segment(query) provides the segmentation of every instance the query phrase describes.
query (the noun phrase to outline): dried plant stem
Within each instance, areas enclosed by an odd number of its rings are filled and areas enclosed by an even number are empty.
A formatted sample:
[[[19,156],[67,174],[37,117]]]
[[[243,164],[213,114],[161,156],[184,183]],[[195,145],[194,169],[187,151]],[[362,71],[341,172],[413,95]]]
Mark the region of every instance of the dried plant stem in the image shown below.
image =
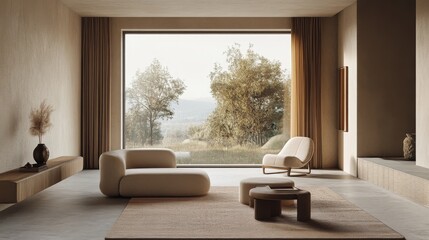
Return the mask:
[[[42,137],[49,129],[52,125],[50,121],[50,116],[53,111],[53,107],[52,106],[47,104],[45,99],[40,105],[38,109],[32,109],[30,113],[30,117],[31,125],[29,130],[31,135],[36,136],[38,136],[39,140],[39,143],[42,143]]]

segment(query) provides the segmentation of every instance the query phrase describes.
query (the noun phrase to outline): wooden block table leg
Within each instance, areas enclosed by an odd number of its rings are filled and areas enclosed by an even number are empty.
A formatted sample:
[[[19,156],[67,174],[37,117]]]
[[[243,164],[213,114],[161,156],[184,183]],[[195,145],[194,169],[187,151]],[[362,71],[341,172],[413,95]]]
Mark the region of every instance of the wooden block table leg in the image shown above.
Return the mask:
[[[255,219],[258,220],[262,220],[267,219],[271,217],[271,202],[273,201],[268,200],[254,199],[254,207]]]
[[[271,215],[272,217],[279,216],[281,215],[282,211],[281,205],[281,201],[273,201],[273,203],[271,205]]]
[[[281,214],[281,202],[277,200],[270,200],[254,199],[254,203],[255,219],[257,220],[261,220],[268,219],[274,216],[277,216]]]
[[[300,221],[306,221],[310,220],[311,216],[311,195],[308,191],[307,193],[298,195],[297,198],[297,220]]]

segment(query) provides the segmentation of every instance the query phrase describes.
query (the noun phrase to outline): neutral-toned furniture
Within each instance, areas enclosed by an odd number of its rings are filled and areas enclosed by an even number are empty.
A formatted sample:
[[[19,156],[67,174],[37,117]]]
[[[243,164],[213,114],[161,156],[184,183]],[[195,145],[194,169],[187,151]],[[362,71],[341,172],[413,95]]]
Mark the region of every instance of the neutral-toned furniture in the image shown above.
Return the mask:
[[[47,161],[47,169],[39,172],[23,172],[18,169],[16,169],[0,174],[0,203],[16,203],[22,201],[31,196],[79,172],[83,169],[83,157],[72,157],[64,156],[56,158]]]
[[[271,217],[280,216],[282,211],[281,206],[281,200],[290,200],[297,199],[297,221],[306,221],[310,220],[311,216],[311,196],[310,192],[303,190],[294,188],[284,189],[272,189],[267,186],[265,187],[257,187],[250,190],[249,194],[254,203],[255,219],[259,220],[263,220],[271,218]]]
[[[239,194],[239,201],[243,204],[249,205],[252,206],[253,202],[249,200],[249,191],[253,188],[263,186],[269,186],[273,188],[292,188],[294,187],[294,183],[292,180],[284,178],[262,177],[254,177],[252,178],[247,178],[240,181]]]
[[[102,153],[99,160],[100,174],[100,189],[103,194],[113,197],[119,196],[126,197],[165,197],[188,196],[200,196],[208,193],[210,186],[210,180],[206,172],[196,169],[177,169],[175,155],[170,149],[154,148],[148,149],[124,149]]]
[[[311,169],[310,162],[312,158],[314,151],[314,143],[312,139],[307,137],[294,137],[289,139],[285,145],[282,149],[278,154],[268,154],[264,155],[262,163],[262,169],[264,174],[285,173],[289,176],[291,176],[292,168],[301,168],[307,165],[308,167],[308,172],[303,174],[311,174]],[[284,169],[287,171],[285,171],[267,173],[265,168]],[[297,175],[303,175],[302,173]]]

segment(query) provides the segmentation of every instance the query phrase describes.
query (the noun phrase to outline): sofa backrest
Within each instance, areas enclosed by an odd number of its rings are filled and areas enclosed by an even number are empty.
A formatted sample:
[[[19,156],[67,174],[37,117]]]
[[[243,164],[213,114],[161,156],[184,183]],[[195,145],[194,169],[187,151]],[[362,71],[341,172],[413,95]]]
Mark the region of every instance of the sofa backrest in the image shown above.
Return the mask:
[[[176,160],[174,152],[168,149],[158,148],[147,148],[143,149],[130,149],[126,150],[126,169],[135,168],[169,168],[176,167]]]

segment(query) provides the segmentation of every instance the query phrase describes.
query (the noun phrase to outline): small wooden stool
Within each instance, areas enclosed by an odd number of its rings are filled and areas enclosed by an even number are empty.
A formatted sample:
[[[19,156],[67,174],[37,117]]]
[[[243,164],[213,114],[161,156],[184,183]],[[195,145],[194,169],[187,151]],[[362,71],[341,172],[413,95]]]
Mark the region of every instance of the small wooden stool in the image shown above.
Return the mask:
[[[255,219],[258,220],[262,220],[281,215],[281,200],[297,200],[297,221],[306,221],[310,220],[311,216],[311,196],[310,192],[303,190],[295,188],[285,189],[272,189],[267,186],[263,187],[257,187],[250,190],[249,195],[250,199],[253,199],[254,203]]]

